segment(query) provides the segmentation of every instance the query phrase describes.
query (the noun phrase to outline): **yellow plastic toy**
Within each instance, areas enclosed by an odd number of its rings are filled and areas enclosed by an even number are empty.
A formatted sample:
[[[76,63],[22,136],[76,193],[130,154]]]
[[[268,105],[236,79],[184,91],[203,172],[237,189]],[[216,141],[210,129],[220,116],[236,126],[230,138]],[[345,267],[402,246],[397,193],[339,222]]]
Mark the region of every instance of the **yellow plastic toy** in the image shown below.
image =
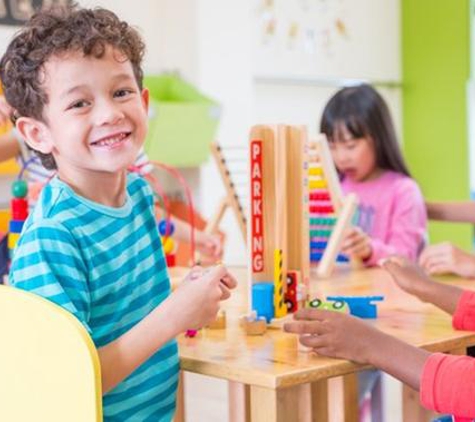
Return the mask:
[[[64,422],[102,422],[102,401],[100,367],[97,351],[87,331],[74,316],[58,306],[38,296],[12,287],[0,286],[0,395],[1,399],[0,412],[0,421],[28,422],[33,421]]]

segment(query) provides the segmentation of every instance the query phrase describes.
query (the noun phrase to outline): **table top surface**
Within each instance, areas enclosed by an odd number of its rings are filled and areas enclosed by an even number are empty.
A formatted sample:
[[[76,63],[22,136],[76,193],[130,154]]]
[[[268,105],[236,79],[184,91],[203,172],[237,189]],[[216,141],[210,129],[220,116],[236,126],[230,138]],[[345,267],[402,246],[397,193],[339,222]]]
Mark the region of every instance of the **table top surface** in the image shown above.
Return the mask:
[[[182,336],[178,338],[182,370],[188,371],[247,384],[275,389],[351,373],[365,367],[348,361],[323,357],[298,347],[297,335],[286,333],[277,328],[270,328],[263,336],[246,336],[238,322],[240,316],[246,313],[248,296],[246,285],[247,271],[243,268],[231,269],[238,279],[240,284],[230,299],[224,302],[222,308],[226,310],[227,329],[219,330],[202,329],[196,338],[186,338]],[[455,331],[451,324],[451,316],[441,311],[431,304],[423,303],[416,298],[400,290],[385,270],[376,269],[340,270],[330,278],[325,280],[315,280],[311,282],[311,297],[325,298],[332,295],[349,296],[364,296],[383,295],[385,300],[377,302],[378,318],[365,321],[381,330],[411,344],[431,351],[446,352],[475,344],[475,332]],[[440,281],[458,285],[464,288],[475,289],[475,281],[465,280],[455,277],[445,277]],[[172,279],[180,275],[172,272]]]

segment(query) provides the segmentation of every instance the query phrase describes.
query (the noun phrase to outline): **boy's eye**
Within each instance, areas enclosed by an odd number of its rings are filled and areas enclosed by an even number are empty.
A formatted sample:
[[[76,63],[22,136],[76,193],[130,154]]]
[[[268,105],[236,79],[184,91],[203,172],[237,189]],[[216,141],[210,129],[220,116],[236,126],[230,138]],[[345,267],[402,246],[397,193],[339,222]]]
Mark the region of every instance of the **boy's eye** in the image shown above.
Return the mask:
[[[114,97],[124,97],[129,95],[133,93],[134,92],[130,89],[120,89],[114,92]]]
[[[90,103],[85,100],[79,100],[70,105],[69,109],[80,108],[82,108],[88,106],[89,104]]]

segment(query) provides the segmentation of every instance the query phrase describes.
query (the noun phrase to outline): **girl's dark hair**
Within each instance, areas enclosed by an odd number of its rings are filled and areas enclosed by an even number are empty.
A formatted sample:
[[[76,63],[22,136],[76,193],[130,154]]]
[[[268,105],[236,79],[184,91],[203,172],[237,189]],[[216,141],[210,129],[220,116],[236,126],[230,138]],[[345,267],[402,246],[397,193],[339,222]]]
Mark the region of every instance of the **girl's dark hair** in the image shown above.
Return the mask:
[[[323,112],[320,124],[320,131],[325,134],[330,142],[336,142],[341,128],[345,127],[354,138],[372,137],[374,144],[377,166],[382,169],[391,170],[411,177],[397,141],[394,127],[387,104],[376,90],[371,85],[363,84],[358,86],[344,88],[339,91],[330,99]]]
[[[43,121],[43,107],[49,100],[43,86],[43,66],[54,55],[75,51],[81,52],[86,56],[102,58],[108,45],[121,52],[125,57],[117,57],[117,60],[130,60],[139,88],[142,89],[143,72],[141,67],[145,46],[137,31],[119,18],[112,12],[101,8],[91,9],[84,9],[74,4],[67,7],[56,7],[36,12],[10,43],[0,62],[0,75],[6,99],[14,110],[12,120],[24,116]],[[43,166],[50,170],[56,168],[53,156],[35,151],[41,159]]]

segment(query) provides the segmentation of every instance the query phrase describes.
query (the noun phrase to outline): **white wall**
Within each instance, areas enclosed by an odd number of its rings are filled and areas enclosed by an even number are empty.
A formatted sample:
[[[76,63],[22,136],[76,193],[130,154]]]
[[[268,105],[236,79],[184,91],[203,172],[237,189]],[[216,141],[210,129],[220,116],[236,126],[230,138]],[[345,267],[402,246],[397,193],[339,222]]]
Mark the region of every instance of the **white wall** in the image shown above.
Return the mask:
[[[182,76],[222,105],[222,116],[216,140],[223,145],[246,146],[249,128],[256,123],[277,123],[304,124],[308,126],[310,135],[316,134],[319,117],[326,101],[338,87],[313,84],[271,83],[254,80],[253,46],[255,30],[252,26],[256,0],[141,0],[136,3],[129,0],[80,0],[80,4],[88,7],[99,6],[111,9],[122,18],[137,27],[143,36],[147,46],[144,68],[146,73],[155,73],[163,71],[179,71]],[[195,202],[204,216],[211,217],[225,191],[214,163],[210,162],[199,169],[188,169],[184,172],[195,194]],[[233,214],[229,211],[225,216],[222,227],[227,234],[225,261],[230,264],[244,263],[246,258],[243,241]],[[389,103],[399,129],[401,125],[400,98],[399,90],[387,89],[381,91]],[[0,50],[4,49],[16,28],[0,27]]]

